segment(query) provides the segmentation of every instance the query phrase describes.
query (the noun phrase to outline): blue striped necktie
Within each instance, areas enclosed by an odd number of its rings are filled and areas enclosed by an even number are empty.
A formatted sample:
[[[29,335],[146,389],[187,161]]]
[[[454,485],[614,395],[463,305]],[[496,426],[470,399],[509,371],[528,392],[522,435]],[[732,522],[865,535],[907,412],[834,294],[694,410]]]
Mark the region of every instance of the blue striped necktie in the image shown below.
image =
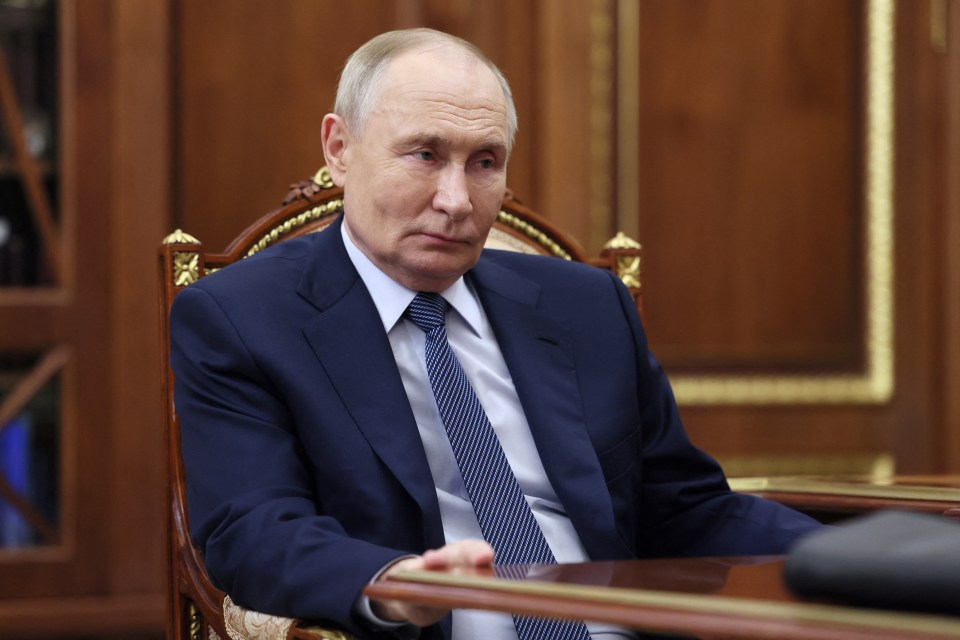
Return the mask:
[[[496,434],[460,364],[448,343],[445,325],[446,301],[437,293],[419,293],[407,309],[405,315],[426,333],[426,367],[439,412],[485,539],[493,546],[498,564],[556,563],[555,559],[510,467]],[[520,640],[588,640],[589,634],[584,623],[518,616],[513,617]]]

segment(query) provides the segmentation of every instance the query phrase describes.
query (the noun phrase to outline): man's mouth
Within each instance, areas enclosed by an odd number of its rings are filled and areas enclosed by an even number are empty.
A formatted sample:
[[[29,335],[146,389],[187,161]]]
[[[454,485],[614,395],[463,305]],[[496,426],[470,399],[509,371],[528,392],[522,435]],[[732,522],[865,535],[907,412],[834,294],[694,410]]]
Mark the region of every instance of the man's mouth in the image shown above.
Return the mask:
[[[460,243],[466,243],[469,241],[440,233],[426,232],[427,231],[421,233],[421,235],[439,242],[455,244]]]

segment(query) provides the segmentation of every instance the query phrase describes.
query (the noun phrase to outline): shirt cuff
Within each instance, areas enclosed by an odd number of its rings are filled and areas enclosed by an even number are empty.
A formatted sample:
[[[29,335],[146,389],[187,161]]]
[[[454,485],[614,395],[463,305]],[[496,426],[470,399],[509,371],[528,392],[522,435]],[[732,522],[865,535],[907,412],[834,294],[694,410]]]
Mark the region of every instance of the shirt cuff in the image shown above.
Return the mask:
[[[368,597],[361,592],[354,604],[354,611],[357,616],[374,627],[379,629],[388,630],[400,629],[406,627],[410,627],[416,629],[416,626],[408,622],[402,622],[385,620],[377,616],[373,611]],[[378,581],[385,571],[401,560],[419,557],[415,555],[411,554],[398,557],[380,569],[367,584],[372,584]]]

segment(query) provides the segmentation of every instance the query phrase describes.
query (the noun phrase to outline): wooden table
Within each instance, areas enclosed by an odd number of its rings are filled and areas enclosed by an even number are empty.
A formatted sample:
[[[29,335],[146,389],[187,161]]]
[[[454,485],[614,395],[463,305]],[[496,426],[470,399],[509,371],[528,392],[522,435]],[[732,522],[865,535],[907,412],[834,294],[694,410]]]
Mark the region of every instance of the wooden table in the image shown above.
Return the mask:
[[[800,476],[790,477],[736,478],[730,480],[731,488],[739,492],[750,493],[776,501],[824,520],[828,520],[884,509],[898,509],[934,513],[960,518],[960,475],[918,475],[914,476],[897,476],[887,479],[851,476],[811,477]]]
[[[369,597],[394,599],[447,608],[472,608],[551,617],[569,617],[607,622],[644,631],[693,635],[702,639],[771,638],[790,640],[867,640],[960,638],[960,617],[879,610],[801,601],[790,594],[782,584],[782,557],[757,557],[627,561],[517,567],[514,576],[495,575],[492,570],[445,572],[405,572],[365,588]]]

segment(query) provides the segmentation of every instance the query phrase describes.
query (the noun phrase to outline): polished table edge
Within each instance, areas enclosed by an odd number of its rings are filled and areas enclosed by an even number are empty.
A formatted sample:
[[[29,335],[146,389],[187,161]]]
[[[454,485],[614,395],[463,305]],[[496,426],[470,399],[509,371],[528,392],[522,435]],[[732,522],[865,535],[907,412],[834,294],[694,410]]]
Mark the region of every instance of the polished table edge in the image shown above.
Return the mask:
[[[915,501],[934,501],[940,503],[955,503],[960,505],[960,476],[901,478],[894,478],[890,480],[871,481],[867,479],[791,476],[781,477],[746,477],[729,479],[730,488],[739,492],[767,494],[774,493],[817,494],[825,495]],[[939,480],[949,486],[936,485]]]
[[[464,608],[494,609],[529,615],[546,615],[519,598],[526,597],[552,601],[555,614],[569,613],[569,617],[581,617],[574,608],[578,604],[643,608],[644,612],[653,609],[738,618],[749,620],[838,626],[885,635],[905,633],[912,637],[922,634],[926,637],[960,637],[960,618],[942,615],[872,609],[808,602],[775,602],[746,598],[603,586],[555,583],[528,579],[516,580],[489,576],[465,575],[431,571],[407,571],[394,573],[386,580],[368,586],[364,592],[370,597],[412,600],[443,596],[443,591],[421,590],[417,587],[435,587],[452,590],[446,593],[453,596],[446,604]],[[512,601],[471,597],[475,595],[504,594],[519,597]],[[605,621],[619,624],[632,623],[637,616],[620,616]]]

